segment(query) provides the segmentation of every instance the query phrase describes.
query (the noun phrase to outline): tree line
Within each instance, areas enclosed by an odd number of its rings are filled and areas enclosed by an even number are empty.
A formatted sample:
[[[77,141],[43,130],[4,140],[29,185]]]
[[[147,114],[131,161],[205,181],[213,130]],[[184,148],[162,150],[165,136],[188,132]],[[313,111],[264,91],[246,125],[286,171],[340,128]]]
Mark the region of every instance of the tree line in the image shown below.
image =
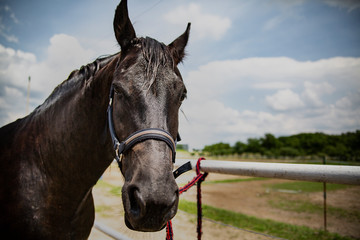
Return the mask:
[[[289,157],[312,156],[317,156],[319,157],[328,156],[334,159],[345,161],[360,161],[360,130],[353,132],[349,132],[338,135],[332,135],[321,133],[301,133],[296,135],[276,137],[270,133],[266,133],[264,137],[256,138],[248,138],[246,143],[239,141],[232,146],[230,144],[222,142],[205,146],[202,150],[203,153],[214,156],[221,156],[238,154],[239,155],[250,153],[251,154],[258,154],[269,157]]]

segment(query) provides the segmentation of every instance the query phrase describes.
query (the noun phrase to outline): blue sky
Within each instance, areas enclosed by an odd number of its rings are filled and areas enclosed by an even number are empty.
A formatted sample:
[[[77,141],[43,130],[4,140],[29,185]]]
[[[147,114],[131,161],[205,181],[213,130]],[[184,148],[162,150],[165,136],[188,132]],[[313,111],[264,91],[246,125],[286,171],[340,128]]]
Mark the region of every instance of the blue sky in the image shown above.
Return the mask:
[[[168,44],[185,30],[187,22],[193,22],[187,51],[188,55],[180,68],[189,93],[182,109],[186,116],[180,115],[180,130],[184,143],[188,143],[193,148],[200,148],[207,144],[223,141],[233,144],[237,140],[245,141],[248,137],[259,137],[271,132],[277,136],[306,132],[338,133],[360,129],[360,1],[316,0],[262,0],[246,1],[236,0],[220,1],[129,0],[129,13],[138,36],[149,36]],[[92,61],[101,55],[114,53],[120,50],[113,35],[112,22],[117,1],[80,0],[76,1],[12,1],[0,0],[0,126],[26,115],[27,77],[31,75],[30,109],[33,109],[44,101],[54,88],[64,80],[72,70]]]

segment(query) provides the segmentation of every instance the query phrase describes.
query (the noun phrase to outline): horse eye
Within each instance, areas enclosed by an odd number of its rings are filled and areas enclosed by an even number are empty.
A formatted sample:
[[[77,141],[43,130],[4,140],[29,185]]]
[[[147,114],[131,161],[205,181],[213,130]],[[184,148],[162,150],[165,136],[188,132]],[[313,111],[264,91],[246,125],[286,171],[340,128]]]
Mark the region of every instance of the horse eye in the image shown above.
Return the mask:
[[[119,97],[122,97],[123,94],[121,92],[115,85],[114,88],[114,94]]]
[[[187,92],[186,89],[185,89],[182,94],[180,99],[181,103],[187,96]]]

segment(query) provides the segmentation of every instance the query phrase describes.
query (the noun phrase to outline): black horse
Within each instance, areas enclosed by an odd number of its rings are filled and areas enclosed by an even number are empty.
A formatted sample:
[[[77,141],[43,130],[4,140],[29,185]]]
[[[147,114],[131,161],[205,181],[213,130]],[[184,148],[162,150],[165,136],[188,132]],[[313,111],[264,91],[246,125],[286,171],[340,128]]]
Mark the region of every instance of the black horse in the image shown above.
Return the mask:
[[[13,239],[87,239],[94,222],[94,210],[92,189],[99,178],[115,157],[122,158],[121,169],[125,179],[122,194],[126,223],[129,228],[140,231],[158,231],[176,214],[178,203],[178,188],[173,175],[174,144],[178,131],[178,110],[187,93],[177,65],[184,58],[184,49],[189,38],[190,23],[184,33],[170,44],[166,45],[150,38],[137,38],[128,16],[127,1],[123,0],[116,9],[114,20],[114,30],[116,38],[121,47],[120,53],[97,60],[71,73],[68,79],[58,86],[43,104],[38,107],[29,115],[5,126],[0,129],[0,229],[2,236],[8,236]],[[122,140],[126,139],[126,144],[116,142],[116,136]],[[147,129],[145,134],[139,130]],[[136,137],[135,142],[127,144]],[[109,92],[111,101],[109,105]]]

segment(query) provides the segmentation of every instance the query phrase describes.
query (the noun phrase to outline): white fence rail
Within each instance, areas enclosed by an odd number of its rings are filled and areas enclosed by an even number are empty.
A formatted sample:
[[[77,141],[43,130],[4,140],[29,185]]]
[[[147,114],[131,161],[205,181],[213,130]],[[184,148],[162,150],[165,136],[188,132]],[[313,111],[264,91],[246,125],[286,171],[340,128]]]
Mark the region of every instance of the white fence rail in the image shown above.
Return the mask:
[[[320,182],[343,184],[360,185],[360,167],[356,166],[327,165],[305,164],[266,163],[252,162],[218,161],[220,160],[205,160],[201,162],[200,169],[204,172],[248,176],[259,177],[274,178]],[[115,239],[122,240],[130,240],[129,238],[98,222],[95,222],[94,227]],[[176,165],[179,166],[189,161],[190,161],[193,169],[195,169],[197,161],[196,160],[182,159],[176,159]]]
[[[200,166],[201,171],[235,175],[250,176],[259,177],[274,178],[320,182],[343,184],[360,185],[360,167],[356,166],[328,165],[306,164],[296,164],[274,163],[246,162],[225,161],[213,160],[203,160]],[[181,165],[189,161],[191,162],[193,170],[195,168],[197,160],[180,159],[176,159],[176,165]]]

